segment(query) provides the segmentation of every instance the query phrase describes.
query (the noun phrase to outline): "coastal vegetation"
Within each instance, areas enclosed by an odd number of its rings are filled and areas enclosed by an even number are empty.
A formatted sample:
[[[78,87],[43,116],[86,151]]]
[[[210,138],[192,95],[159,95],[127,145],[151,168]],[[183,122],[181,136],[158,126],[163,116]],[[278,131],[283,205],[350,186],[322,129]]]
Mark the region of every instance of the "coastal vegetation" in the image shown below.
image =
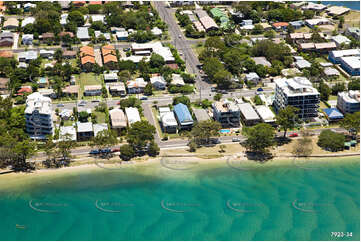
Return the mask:
[[[244,127],[242,131],[242,133],[247,139],[243,144],[249,151],[261,154],[264,154],[269,153],[269,148],[274,146],[275,144],[274,138],[275,136],[275,129],[270,125],[265,123],[261,123],[251,127]]]
[[[280,109],[278,113],[276,116],[276,122],[284,132],[284,136],[283,136],[285,139],[288,130],[291,129],[293,129],[296,125],[298,120],[298,116],[297,111],[298,109],[292,106],[287,106],[287,107],[281,110]]]
[[[330,130],[323,130],[319,136],[317,144],[321,147],[327,150],[334,151],[332,152],[343,150],[344,146],[345,138],[346,137],[342,134],[337,133]]]

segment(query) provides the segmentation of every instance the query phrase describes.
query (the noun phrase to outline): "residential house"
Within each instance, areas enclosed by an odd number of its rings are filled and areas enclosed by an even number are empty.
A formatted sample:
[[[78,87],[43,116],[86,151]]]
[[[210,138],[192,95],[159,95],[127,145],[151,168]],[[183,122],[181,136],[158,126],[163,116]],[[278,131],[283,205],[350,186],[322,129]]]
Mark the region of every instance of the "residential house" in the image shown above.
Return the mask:
[[[265,105],[259,105],[255,106],[256,111],[261,119],[263,121],[261,122],[267,123],[273,125],[275,124],[276,118],[275,120],[275,115],[269,107]]]
[[[62,89],[62,93],[67,96],[74,97],[78,97],[79,89],[79,85],[69,85],[71,86],[66,86],[66,87]]]
[[[19,22],[16,18],[12,17],[11,17],[6,20],[5,21],[3,24],[3,29],[10,30],[16,30],[14,29],[18,28],[19,24]]]
[[[180,86],[184,86],[185,84],[185,83],[181,75],[179,74],[172,74],[172,76],[171,85]]]
[[[24,10],[24,12],[28,12],[32,9],[30,8],[36,8],[36,4],[30,3],[25,3],[23,8]]]
[[[304,25],[304,21],[300,20],[296,21],[292,21],[288,23],[295,29],[299,29],[303,27]]]
[[[25,94],[29,94],[32,93],[32,89],[31,86],[22,86],[17,92],[17,96],[21,96]]]
[[[160,75],[158,76],[154,76],[150,78],[150,81],[153,86],[157,89],[160,90],[164,90],[166,88],[166,84],[167,84],[165,80],[162,75],[161,77]]]
[[[252,60],[254,60],[256,65],[261,65],[269,67],[273,66],[272,65],[265,57],[251,57]]]
[[[188,130],[192,128],[194,122],[193,121],[192,115],[191,115],[187,106],[182,103],[178,103],[178,104],[174,106],[174,112],[180,129],[186,129]]]
[[[302,10],[311,10],[315,11],[320,12],[326,9],[327,7],[327,6],[323,4],[319,4],[311,2],[308,2],[307,5],[302,6]]]
[[[79,141],[90,140],[94,135],[93,125],[91,122],[87,122],[83,123],[78,121],[76,124],[77,124],[77,140]]]
[[[35,139],[46,139],[46,136],[53,134],[52,106],[50,98],[42,96],[39,92],[34,92],[36,93],[30,94],[27,98],[26,102],[25,115],[25,123],[26,131],[30,136],[30,138]]]
[[[345,32],[345,35],[350,36],[351,36],[356,39],[360,39],[360,28],[354,27],[348,27]]]
[[[173,112],[169,111],[170,112],[164,112],[160,115],[161,125],[163,132],[168,133],[176,133],[177,131],[178,124],[177,121]]]
[[[360,93],[359,89],[358,91],[349,90],[351,91],[341,92],[338,93],[337,102],[337,107],[343,114],[350,113],[359,112],[360,110]]]
[[[351,40],[346,37],[342,35],[335,35],[337,36],[332,36],[331,41],[332,39],[333,43],[334,41],[337,47],[341,47],[343,45],[349,45],[351,42]]]
[[[329,77],[336,77],[340,75],[339,71],[337,69],[330,67],[325,67],[323,71],[326,76]]]
[[[245,79],[248,83],[252,83],[257,85],[260,80],[261,80],[257,73],[253,72],[249,72],[251,73],[246,74]]]
[[[277,31],[282,31],[287,30],[287,28],[289,24],[290,23],[284,22],[277,22],[272,24],[273,28]]]
[[[204,121],[206,121],[210,119],[210,117],[207,111],[207,110],[199,108],[194,108],[192,109],[197,121],[199,122]]]
[[[328,121],[330,122],[339,121],[343,119],[344,117],[344,115],[336,108],[326,108],[322,110],[325,114]]]
[[[307,78],[303,77],[295,77],[290,79],[282,78],[274,80],[275,84],[276,84],[274,106],[277,113],[279,110],[283,109],[289,105],[298,108],[298,113],[300,118],[306,119],[318,116],[318,111],[320,100],[320,95],[316,88],[313,87],[311,82]]]
[[[106,45],[101,48],[103,58],[103,62],[104,66],[108,67],[110,69],[117,69],[117,65],[118,61],[116,55],[116,51],[114,46],[110,45]]]
[[[154,36],[160,37],[162,34],[163,33],[162,30],[157,27],[154,27],[151,31]]]
[[[41,49],[39,52],[39,55],[44,58],[52,58],[55,52],[54,50]]]
[[[74,38],[74,34],[72,32],[68,32],[62,31],[64,32],[60,32],[59,35],[61,37],[69,36],[69,38]]]
[[[88,71],[92,70],[92,69],[95,64],[95,59],[94,50],[92,47],[88,46],[84,46],[80,48],[80,54],[81,62],[83,69]]]
[[[14,41],[14,37],[13,33],[9,32],[2,32],[0,35],[0,46],[3,47],[8,47],[13,46]]]
[[[324,18],[317,18],[313,19],[309,19],[305,20],[305,25],[311,28],[313,28],[317,26],[324,25],[332,25],[332,24],[331,20]]]
[[[30,24],[34,24],[35,22],[35,18],[33,17],[26,17],[22,20],[21,25],[21,26],[23,29],[26,25]]]
[[[104,82],[117,82],[118,80],[118,76],[116,72],[111,72],[109,73],[104,73]]]
[[[96,137],[101,131],[108,130],[108,125],[104,123],[99,123],[101,124],[93,124],[94,137]]]
[[[195,29],[199,32],[205,32],[205,30],[203,26],[199,21],[194,21],[196,22],[193,22]]]
[[[63,27],[64,26],[68,23],[67,19],[68,17],[68,13],[64,13],[60,15],[60,23]]]
[[[127,126],[127,118],[122,110],[118,108],[113,108],[115,109],[109,110],[109,116],[110,120],[111,128],[119,132],[117,133],[119,134],[121,130],[126,128]]]
[[[33,44],[33,40],[34,40],[33,34],[24,34],[22,37],[22,44],[25,45],[31,45]]]
[[[87,85],[85,86],[84,87],[84,96],[100,96],[102,93],[102,86],[100,85]]]
[[[144,91],[144,89],[147,84],[147,82],[145,82],[143,78],[137,78],[134,80],[127,81],[127,88],[128,94],[136,94],[143,93]]]
[[[327,7],[326,12],[329,14],[327,15],[334,16],[338,16],[348,13],[350,10],[350,8],[348,8],[340,6],[332,6],[328,8]]]
[[[71,126],[61,126],[60,129],[59,136],[59,140],[63,140],[62,141],[70,139],[71,140],[76,142],[77,134],[75,127]]]
[[[90,39],[89,33],[88,31],[88,27],[78,27],[77,32],[77,38],[82,41],[89,41]]]
[[[66,59],[71,59],[76,58],[76,56],[77,52],[72,50],[64,50],[63,53],[63,58]]]
[[[213,118],[220,123],[221,123],[222,127],[239,127],[240,123],[240,111],[237,105],[233,102],[226,100],[224,101],[219,101],[215,102],[212,104],[213,114]]]
[[[18,58],[19,62],[25,62],[27,63],[31,61],[32,60],[36,60],[38,56],[38,53],[35,51],[24,51],[26,52],[22,52],[18,53]]]
[[[261,120],[261,119],[250,103],[244,102],[246,103],[237,104],[238,107],[240,112],[240,116],[242,120],[245,125],[254,125],[260,122]]]
[[[120,41],[128,41],[128,37],[129,35],[127,31],[125,30],[121,30],[123,31],[119,31],[115,32],[117,40]]]
[[[59,3],[62,9],[65,10],[69,9],[70,7],[70,5],[71,1],[59,1]]]
[[[40,37],[39,35],[39,39],[43,41],[43,43],[48,43],[54,41],[55,35],[54,37],[54,33],[46,32],[48,33],[43,33]]]
[[[123,97],[126,96],[126,91],[125,84],[122,82],[117,82],[113,83],[107,83],[106,86],[108,87],[109,91],[112,96],[119,96]]]
[[[141,121],[140,115],[138,109],[133,107],[127,107],[129,108],[125,108],[125,112],[127,117],[128,123],[129,128],[133,123]]]

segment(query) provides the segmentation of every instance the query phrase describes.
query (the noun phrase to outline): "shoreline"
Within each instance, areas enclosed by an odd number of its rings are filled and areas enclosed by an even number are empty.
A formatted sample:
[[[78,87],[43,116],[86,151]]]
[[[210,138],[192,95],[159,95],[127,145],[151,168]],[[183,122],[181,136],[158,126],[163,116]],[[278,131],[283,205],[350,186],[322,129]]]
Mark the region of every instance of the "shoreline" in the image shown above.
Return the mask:
[[[231,156],[226,156],[218,158],[202,158],[193,156],[170,155],[139,161],[133,161],[122,164],[118,162],[110,163],[102,163],[107,160],[94,161],[90,163],[73,166],[58,168],[51,168],[39,169],[29,173],[18,172],[4,173],[0,175],[0,187],[11,187],[19,185],[24,182],[25,184],[34,179],[48,178],[52,179],[75,175],[79,175],[83,173],[104,172],[129,171],[140,175],[153,169],[153,173],[159,172],[163,169],[169,169],[170,173],[175,170],[184,170],[192,173],[198,170],[203,170],[226,167],[232,167],[231,162],[237,165],[233,168],[242,170],[244,168],[237,168],[237,166],[242,166],[250,168],[259,168],[283,166],[303,167],[297,165],[294,155],[282,154],[270,160],[262,162],[248,159],[240,154]],[[308,157],[300,157],[300,162],[307,160],[313,165],[318,164],[326,165],[329,164],[338,164],[352,161],[355,162],[353,158],[360,157],[360,152],[336,154],[329,155],[321,154],[315,154]],[[193,168],[177,168],[179,164],[188,166]],[[166,158],[173,159],[167,161]],[[164,161],[168,166],[164,166]],[[306,167],[304,169],[313,169]],[[170,168],[169,167],[175,166],[175,168]]]

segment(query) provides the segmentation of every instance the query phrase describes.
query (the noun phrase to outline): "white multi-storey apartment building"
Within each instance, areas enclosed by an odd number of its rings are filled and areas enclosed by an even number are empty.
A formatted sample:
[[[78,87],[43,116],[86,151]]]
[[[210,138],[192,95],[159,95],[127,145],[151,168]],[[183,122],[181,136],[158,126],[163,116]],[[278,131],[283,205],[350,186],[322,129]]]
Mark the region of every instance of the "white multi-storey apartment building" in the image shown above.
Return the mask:
[[[230,101],[226,100],[227,101],[219,101],[212,104],[213,112],[213,116],[215,120],[221,123],[222,127],[239,127],[240,125],[240,110],[238,106],[234,103]]]
[[[47,135],[53,134],[53,125],[52,116],[51,99],[47,97],[42,96],[39,92],[35,92],[27,97],[25,113],[26,123],[26,131],[32,139],[45,139]]]
[[[356,91],[351,90],[347,92],[340,92],[338,93],[337,104],[337,108],[343,113],[352,113],[360,111],[360,91]]]
[[[318,116],[318,111],[320,100],[320,95],[316,88],[313,87],[311,82],[307,78],[303,77],[295,77],[290,79],[282,78],[274,81],[276,85],[274,105],[277,113],[281,109],[282,109],[289,105],[295,107],[299,109],[298,113],[300,118],[306,119]]]

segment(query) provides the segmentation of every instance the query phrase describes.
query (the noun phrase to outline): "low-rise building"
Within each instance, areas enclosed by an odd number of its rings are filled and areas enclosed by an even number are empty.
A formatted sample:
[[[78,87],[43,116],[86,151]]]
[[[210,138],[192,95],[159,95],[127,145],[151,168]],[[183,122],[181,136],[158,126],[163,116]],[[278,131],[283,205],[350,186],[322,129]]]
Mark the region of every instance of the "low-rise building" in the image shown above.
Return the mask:
[[[255,108],[260,118],[261,118],[262,122],[267,123],[273,125],[275,124],[275,115],[268,106],[264,105],[256,105]]]
[[[31,61],[32,60],[36,60],[38,56],[38,53],[35,51],[24,51],[26,52],[22,52],[18,53],[18,58],[19,62],[25,62],[27,63]]]
[[[284,22],[277,22],[272,24],[273,28],[277,31],[280,31],[287,30],[287,28],[289,24],[290,23]]]
[[[253,72],[251,72],[245,75],[245,79],[246,81],[257,85],[260,80],[260,78],[257,73]]]
[[[311,28],[313,28],[317,26],[324,25],[331,25],[333,24],[331,20],[326,18],[317,18],[313,19],[309,19],[305,20],[305,25]]]
[[[351,90],[347,92],[340,92],[338,93],[337,104],[337,108],[343,113],[350,113],[359,112],[360,110],[360,91],[355,91]]]
[[[63,51],[63,58],[67,59],[71,59],[76,58],[76,56],[77,52],[75,51],[70,50],[67,50]]]
[[[337,64],[341,64],[341,58],[344,57],[357,56],[355,57],[360,56],[360,49],[346,49],[348,50],[343,50],[331,51],[329,54],[328,58],[332,63]]]
[[[137,78],[134,80],[128,81],[127,84],[127,90],[129,94],[136,94],[143,93],[144,91],[144,89],[147,84],[147,82],[145,82],[143,78]]]
[[[11,32],[2,32],[0,35],[0,46],[4,46],[9,47],[13,45],[14,41],[14,34]]]
[[[185,84],[185,83],[183,79],[180,74],[172,74],[172,76],[171,85],[180,86],[184,86]]]
[[[108,125],[104,123],[99,123],[101,124],[93,124],[94,136],[96,137],[101,131],[108,130]]]
[[[127,117],[128,122],[128,126],[131,126],[133,123],[141,121],[140,115],[138,109],[133,107],[127,107],[129,108],[125,108],[125,112]]]
[[[354,27],[350,27],[346,29],[345,34],[345,35],[350,36],[351,36],[356,39],[360,39],[360,28]]]
[[[199,122],[204,121],[206,121],[210,119],[210,117],[207,111],[208,110],[197,108],[193,108],[193,112],[195,116],[197,121]]]
[[[33,40],[34,40],[33,34],[24,34],[22,37],[22,44],[25,45],[31,45],[33,44]]]
[[[100,96],[102,93],[101,88],[102,90],[102,86],[100,85],[87,85],[85,86],[84,87],[84,96]]]
[[[0,78],[0,95],[3,95],[8,93],[8,84],[10,79],[8,78]]]
[[[340,74],[338,70],[334,68],[330,67],[326,67],[323,71],[326,76],[328,77],[339,76]]]
[[[112,72],[108,73],[105,73],[104,76],[104,82],[117,82],[118,80],[118,76],[116,72]]]
[[[192,128],[194,122],[193,121],[192,115],[191,115],[187,106],[182,103],[178,103],[178,104],[174,106],[174,112],[180,129],[186,129],[188,130]]]
[[[240,116],[242,120],[245,125],[253,125],[261,121],[261,120],[256,111],[255,111],[250,103],[240,103],[242,104],[237,104],[238,107],[240,112]]]
[[[41,49],[39,52],[39,55],[44,58],[52,58],[55,52],[54,50]]]
[[[282,78],[274,80],[275,84],[276,84],[274,105],[276,112],[288,106],[288,105],[293,106],[299,109],[298,113],[300,118],[306,119],[318,116],[318,111],[320,100],[320,95],[316,88],[313,87],[311,82],[307,78],[303,77],[295,77],[290,79]]]
[[[64,140],[69,140],[76,141],[77,135],[75,127],[71,126],[61,126],[60,129],[59,136],[59,140],[66,141]]]
[[[16,30],[14,29],[18,28],[19,24],[19,22],[16,18],[12,17],[11,17],[6,20],[5,21],[3,24],[3,29],[10,30]]]
[[[89,33],[88,31],[88,27],[78,27],[77,32],[77,38],[82,41],[89,41],[90,39]]]
[[[341,66],[346,72],[352,76],[360,76],[360,67],[361,63],[360,60],[360,56],[349,56],[347,57],[342,57],[340,58]]]
[[[168,112],[163,112],[160,117],[162,126],[163,132],[168,133],[176,133],[177,131],[178,124],[174,114],[174,113],[170,111]]]
[[[251,57],[252,60],[254,60],[256,65],[261,65],[269,67],[273,66],[272,65],[265,57]]]
[[[32,139],[46,139],[46,135],[52,135],[53,133],[52,109],[51,99],[47,97],[42,96],[39,92],[34,92],[36,93],[31,94],[27,97],[26,104],[25,113],[26,127],[26,131]]]
[[[339,47],[344,44],[345,45],[349,45],[351,42],[351,40],[346,37],[342,35],[335,35],[337,36],[332,36],[331,38],[334,43],[335,41],[336,46]]]
[[[21,27],[24,27],[29,24],[34,24],[35,22],[35,18],[33,17],[26,17],[22,20],[21,25]]]
[[[230,101],[226,100],[227,101],[219,101],[212,104],[213,114],[213,118],[220,123],[221,123],[222,127],[239,127],[240,125],[240,111],[238,106],[234,103]]]
[[[167,84],[164,78],[162,77],[164,76],[153,76],[155,77],[151,77],[150,80],[151,83],[156,89],[160,90],[164,90],[166,88],[166,84]]]
[[[90,140],[94,135],[93,124],[90,122],[85,122],[83,123],[78,121],[76,124],[77,126],[77,140],[79,141]]]
[[[62,89],[62,93],[67,96],[69,96],[78,97],[79,87],[79,85],[69,85],[71,86],[66,86],[66,87]]]
[[[119,96],[123,97],[126,96],[126,90],[125,86],[123,82],[118,82],[114,83],[107,83],[106,86],[108,87],[109,91],[112,96]]]
[[[115,109],[109,110],[109,112],[111,128],[117,130],[118,132],[118,133],[123,129],[127,127],[127,118],[122,110],[118,108],[113,108]]]

